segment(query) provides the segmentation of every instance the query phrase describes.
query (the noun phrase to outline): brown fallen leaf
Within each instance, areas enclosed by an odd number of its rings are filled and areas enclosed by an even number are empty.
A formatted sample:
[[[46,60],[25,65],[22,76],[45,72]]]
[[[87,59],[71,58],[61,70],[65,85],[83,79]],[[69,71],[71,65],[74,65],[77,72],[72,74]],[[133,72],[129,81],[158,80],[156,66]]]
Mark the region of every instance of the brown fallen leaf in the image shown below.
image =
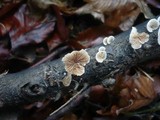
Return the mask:
[[[92,27],[85,30],[79,33],[76,38],[75,38],[70,42],[74,41],[78,42],[78,43],[86,48],[93,46],[98,45],[101,43],[102,43],[103,39],[106,35],[107,36],[115,34],[113,30],[114,29],[105,25],[100,25],[98,26]],[[103,36],[104,36],[104,37],[100,37]]]
[[[78,120],[78,119],[76,115],[72,113],[69,113],[65,115],[61,118],[58,120]]]
[[[135,1],[129,0],[111,0],[113,1],[109,0],[87,0],[87,4],[86,4],[83,6],[79,8],[74,12],[77,14],[91,14],[96,18],[100,19],[103,23],[105,19],[105,15],[104,17],[105,13],[106,15],[111,12],[122,7],[123,6],[124,6],[129,3],[133,3],[137,5],[146,17],[149,18],[153,17],[153,16],[149,8],[146,3],[142,0]]]
[[[122,82],[116,82],[120,85],[115,85],[116,88],[117,86],[119,90],[120,88],[120,92],[116,94],[119,96],[117,103],[115,104],[117,105],[112,105],[111,109],[110,111],[102,110],[98,110],[97,113],[103,115],[118,115],[118,114],[127,112],[139,109],[140,108],[147,105],[153,101],[156,97],[157,95],[154,88],[154,83],[153,79],[150,78],[152,77],[147,77],[150,75],[146,75],[147,73],[144,74],[143,72],[139,71],[137,71],[135,75],[131,76],[127,76],[127,74],[124,78],[122,77],[118,79],[120,80],[117,80]],[[115,90],[117,90],[117,88],[112,89]]]
[[[119,113],[122,112],[135,110],[147,105],[157,96],[155,91],[154,88],[154,81],[147,76],[143,73],[141,72],[137,72],[136,74],[126,81],[124,81],[127,86],[127,87],[130,91],[131,98],[127,100],[131,101],[131,103],[126,107],[122,108],[116,111]],[[122,97],[121,99],[123,99]]]
[[[134,23],[134,22],[137,18],[140,12],[140,10],[138,6],[136,4],[132,3],[130,3],[126,4],[126,5],[119,8],[120,9],[115,9],[115,10],[111,12],[105,20],[105,24],[113,28],[117,28],[118,26],[121,30],[125,31],[129,29]]]

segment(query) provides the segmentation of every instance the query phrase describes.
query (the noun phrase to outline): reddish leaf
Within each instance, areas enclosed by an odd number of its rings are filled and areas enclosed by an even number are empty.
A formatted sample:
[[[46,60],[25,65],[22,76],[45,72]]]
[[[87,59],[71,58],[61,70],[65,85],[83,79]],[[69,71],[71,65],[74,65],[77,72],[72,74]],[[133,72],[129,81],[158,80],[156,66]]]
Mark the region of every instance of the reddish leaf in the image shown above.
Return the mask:
[[[62,16],[60,11],[58,7],[54,6],[52,6],[53,9],[57,19],[57,29],[59,36],[61,39],[62,40],[64,41],[67,40],[69,32],[68,29],[65,24],[64,18]]]
[[[19,6],[22,1],[21,0],[11,1],[5,1],[3,0],[3,4],[4,4],[0,9],[0,18],[2,19],[5,17],[3,16],[7,16],[5,15],[11,12],[13,13],[15,9],[19,7]]]
[[[4,45],[0,45],[0,60],[5,60],[6,59],[10,56],[10,52],[9,49],[8,49],[4,47],[2,46]]]
[[[79,43],[80,42],[73,40],[71,40],[67,42],[69,46],[70,46],[75,49],[80,50],[81,49],[85,49],[87,47],[85,47]]]
[[[52,37],[47,40],[47,45],[49,49],[50,52],[52,50],[62,43],[60,36],[55,32],[54,32],[52,36],[50,36]]]
[[[91,89],[90,98],[92,102],[99,103],[103,104],[104,103],[107,101],[107,90],[101,85],[95,85],[97,86],[92,86]]]
[[[93,27],[86,30],[80,33],[79,34],[74,40],[71,41],[76,41],[80,43],[81,45],[87,47],[85,48],[100,44],[101,42],[102,44],[103,39],[104,38],[99,36],[108,36],[112,34],[113,36],[113,29],[104,25],[100,25],[100,26]]]
[[[154,76],[154,81],[155,79],[154,86],[155,92],[158,94],[160,94],[160,76],[159,75],[155,75],[157,76]]]
[[[47,14],[44,19],[38,20],[30,16],[28,9],[26,5],[22,5],[20,9],[10,18],[7,19],[7,21],[5,19],[4,23],[3,23],[6,28],[6,30],[9,30],[9,34],[11,38],[11,42],[12,50],[13,50],[19,47],[30,44],[37,44],[41,42],[46,38],[47,38],[49,33],[52,31],[53,31],[55,23],[55,18],[52,17]],[[9,19],[10,21],[9,23],[8,21]]]

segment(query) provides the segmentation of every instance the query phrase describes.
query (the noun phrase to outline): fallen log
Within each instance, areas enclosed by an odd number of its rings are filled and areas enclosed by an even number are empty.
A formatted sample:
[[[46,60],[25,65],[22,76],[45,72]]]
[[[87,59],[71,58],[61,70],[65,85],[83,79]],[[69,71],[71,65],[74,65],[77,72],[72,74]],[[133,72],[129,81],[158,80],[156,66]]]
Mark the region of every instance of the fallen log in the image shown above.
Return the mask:
[[[62,84],[62,82],[67,75],[67,73],[64,68],[64,63],[63,65],[62,59],[58,59],[58,60],[47,62],[38,66],[31,68],[25,70],[17,73],[9,74],[0,77],[0,108],[8,107],[27,104],[27,103],[31,103],[45,98],[51,98],[54,100],[58,99],[58,98],[64,91],[67,92],[65,88],[69,90],[74,88],[67,87]],[[97,84],[101,84],[103,80],[110,77],[114,77],[118,73],[123,73],[127,69],[141,62],[156,58],[160,55],[160,46],[157,41],[158,30],[153,31],[155,32],[148,33],[146,29],[146,22],[137,26],[138,32],[145,32],[149,34],[149,41],[144,44],[141,49],[133,49],[130,44],[129,41],[130,30],[115,36],[115,39],[112,44],[105,46],[108,58],[102,63],[98,63],[95,58],[96,53],[97,53],[99,48],[102,44],[98,46],[92,48],[88,48],[87,51],[91,58],[89,63],[85,67],[85,73],[81,76],[76,76],[72,75],[72,80],[83,86],[86,82],[89,86]]]

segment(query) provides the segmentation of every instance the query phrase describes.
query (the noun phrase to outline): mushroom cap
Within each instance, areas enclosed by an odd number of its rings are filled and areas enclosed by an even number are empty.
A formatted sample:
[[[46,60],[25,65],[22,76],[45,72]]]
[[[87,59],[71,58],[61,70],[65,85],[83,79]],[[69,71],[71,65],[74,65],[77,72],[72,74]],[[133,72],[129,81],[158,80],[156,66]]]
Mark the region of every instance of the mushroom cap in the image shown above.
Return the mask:
[[[133,36],[137,36],[138,33],[136,27],[132,27],[130,34],[129,41],[131,44],[133,39],[131,39],[135,37]]]
[[[107,56],[106,51],[100,51],[98,52],[97,52],[95,57],[96,57],[97,62],[101,63],[105,60]]]
[[[86,51],[82,49],[83,50],[78,51],[74,51],[65,55],[62,59],[62,60],[65,65],[65,69],[68,73],[73,74],[78,76],[82,76],[80,75],[84,74],[85,70],[84,67],[88,62],[89,64],[90,58],[90,57]]]
[[[108,44],[107,39],[108,41],[108,37],[105,37],[103,40],[103,44],[106,45]]]
[[[115,37],[113,36],[108,36],[110,37],[106,37],[103,39],[103,43],[104,45],[111,44],[111,42],[115,40]]]
[[[130,34],[129,41],[130,42],[133,49],[137,49],[141,48],[142,44],[143,44],[149,40],[149,34],[145,33],[146,32],[138,33],[136,28],[134,27],[133,26]]]
[[[111,44],[111,42],[115,40],[115,37],[113,36],[109,36],[107,40],[107,43],[110,44]]]
[[[107,49],[103,46],[99,47],[98,51],[105,51]]]
[[[65,70],[69,73],[74,75],[81,76],[83,73],[84,75],[85,70],[83,66],[78,63],[77,64],[71,65],[67,65],[65,66]]]
[[[148,20],[150,21],[148,22],[146,27],[149,32],[154,32],[152,31],[158,29],[159,25],[159,21],[156,19],[150,19],[152,20]]]

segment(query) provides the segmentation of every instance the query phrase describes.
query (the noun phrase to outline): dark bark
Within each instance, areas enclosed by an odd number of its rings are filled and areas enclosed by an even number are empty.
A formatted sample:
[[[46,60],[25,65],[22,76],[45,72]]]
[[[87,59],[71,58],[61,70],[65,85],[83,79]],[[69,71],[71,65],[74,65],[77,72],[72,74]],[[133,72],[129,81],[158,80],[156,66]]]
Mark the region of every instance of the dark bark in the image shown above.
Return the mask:
[[[20,111],[19,111],[15,109],[8,109],[4,110],[1,110],[0,113],[0,120],[18,120],[18,119],[20,115]]]
[[[63,94],[65,86],[61,82],[65,76],[66,73],[61,59],[59,59],[54,61],[45,63],[36,67],[25,70],[21,72],[6,75],[0,78],[0,108],[5,107],[19,105],[28,103],[50,97],[55,100],[59,96],[62,91]],[[87,50],[91,58],[91,62],[85,66],[86,70],[85,74],[79,77],[73,76],[73,79],[81,84],[86,83],[90,85],[96,84],[100,84],[104,79],[108,77],[113,77],[117,73],[123,72],[125,70],[143,61],[150,59],[154,59],[160,55],[160,47],[157,42],[157,30],[148,34],[150,34],[150,41],[143,45],[143,47],[137,50],[134,50],[129,43],[129,38],[130,30],[117,36],[113,44],[106,46],[106,49],[108,57],[103,63],[97,63],[95,59],[95,55],[98,50],[99,46],[94,47]],[[146,23],[137,26],[138,32],[147,32],[145,27]],[[109,62],[106,60],[113,60]]]

